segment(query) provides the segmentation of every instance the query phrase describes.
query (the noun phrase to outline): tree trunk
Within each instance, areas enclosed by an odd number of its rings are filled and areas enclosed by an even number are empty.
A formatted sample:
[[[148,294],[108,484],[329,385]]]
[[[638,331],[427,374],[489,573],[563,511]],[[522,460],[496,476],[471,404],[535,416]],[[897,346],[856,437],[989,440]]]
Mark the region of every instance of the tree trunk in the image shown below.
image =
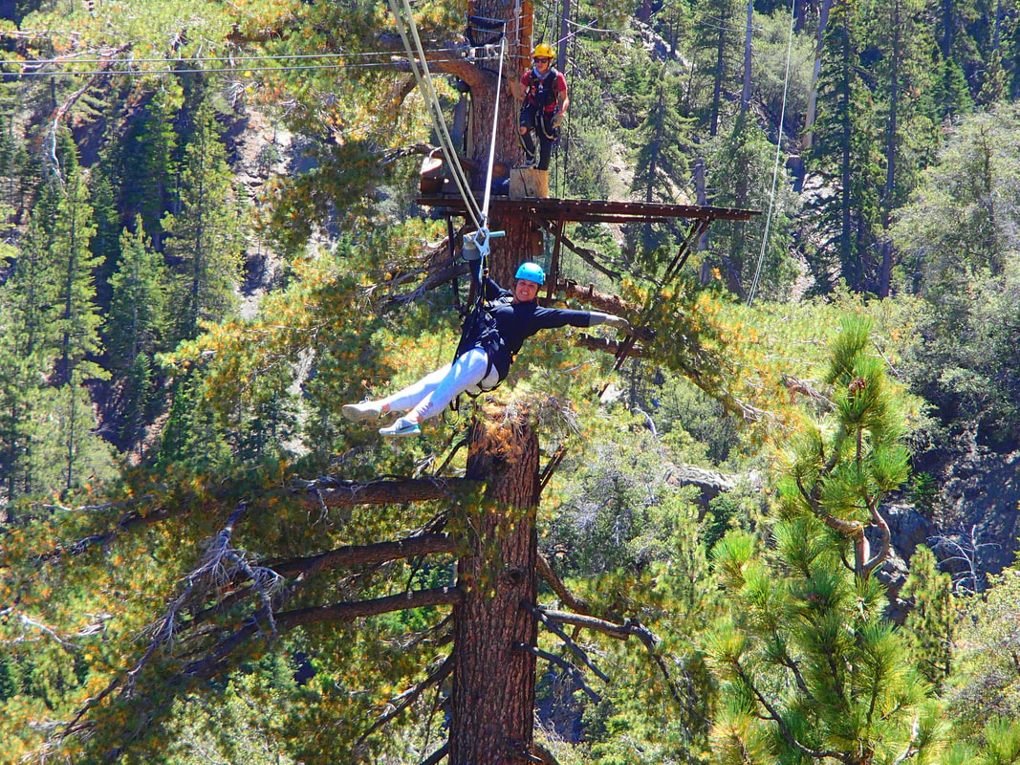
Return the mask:
[[[571,35],[570,32],[571,0],[562,0],[562,15],[560,21],[560,39],[558,47],[558,57],[557,64],[559,71],[566,73],[567,61],[567,50]]]
[[[823,0],[819,13],[819,18],[816,39],[815,54],[806,112],[804,132],[802,144],[804,149],[810,149],[813,139],[813,126],[816,118],[817,90],[821,67],[825,33],[832,0]]]
[[[721,107],[723,80],[725,73],[725,51],[727,26],[729,19],[719,18],[719,30],[716,45],[716,55],[712,102],[710,116],[710,136],[716,136],[718,132],[718,127]]]
[[[530,650],[537,642],[536,592],[537,542],[535,519],[539,491],[537,434],[525,420],[492,426],[491,422],[476,422],[471,430],[468,477],[488,479],[488,487],[480,507],[465,510],[465,528],[469,534],[468,551],[458,562],[458,588],[464,592],[463,601],[454,609],[455,629],[454,661],[449,746],[449,765],[521,765],[527,762],[533,736],[536,658]]]
[[[894,197],[897,165],[898,114],[899,98],[899,70],[901,51],[900,39],[901,33],[900,0],[893,0],[892,17],[893,32],[889,89],[889,111],[886,140],[886,180],[883,192],[882,209],[884,235],[881,247],[881,264],[875,290],[880,298],[888,297],[891,281],[892,259],[892,246],[887,233],[891,222],[891,213],[895,203]]]
[[[744,49],[743,84],[740,103],[740,111],[743,115],[748,109],[750,104],[752,83],[751,77],[752,73],[752,45],[753,11],[754,5],[752,0],[748,0],[746,15],[745,38]]]

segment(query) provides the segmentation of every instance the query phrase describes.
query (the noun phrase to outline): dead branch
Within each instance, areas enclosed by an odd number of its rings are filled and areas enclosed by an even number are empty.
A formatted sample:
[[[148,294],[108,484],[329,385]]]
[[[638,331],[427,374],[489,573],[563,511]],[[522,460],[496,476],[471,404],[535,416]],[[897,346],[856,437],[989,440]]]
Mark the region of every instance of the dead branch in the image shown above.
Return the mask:
[[[579,286],[574,280],[561,279],[556,282],[556,294],[562,294],[569,299],[575,299],[599,310],[611,314],[625,316],[629,315],[633,316],[638,313],[638,308],[624,301],[616,295],[598,292],[591,283],[584,287]]]
[[[266,565],[278,573],[290,577],[306,578],[326,570],[384,563],[394,560],[441,553],[453,553],[456,549],[456,543],[449,534],[423,534],[399,540],[382,542],[359,546],[345,546],[313,556],[266,562]]]
[[[375,722],[360,736],[354,746],[356,750],[362,746],[367,737],[396,717],[415,701],[425,690],[440,683],[452,672],[454,664],[452,654],[447,656],[439,666],[427,675],[425,679],[409,688],[389,701],[386,706],[390,708],[377,718]]]
[[[621,273],[608,268],[601,263],[598,258],[599,254],[594,250],[576,244],[561,232],[559,236],[560,240],[568,249],[576,254],[583,260],[597,270],[616,281],[621,279]],[[550,234],[556,235],[556,226],[550,221],[543,219],[534,219]],[[556,288],[560,290],[560,285],[569,283],[565,281],[557,281]]]
[[[273,614],[279,633],[297,627],[326,622],[348,622],[354,619],[402,610],[441,605],[453,605],[461,600],[462,594],[456,587],[443,587],[397,594],[370,600],[344,602],[310,607]],[[204,677],[214,673],[229,654],[258,631],[258,624],[250,622],[222,640],[204,657],[187,665],[183,674],[194,677]]]
[[[420,765],[437,765],[447,756],[449,749],[448,743],[447,742],[425,760],[420,763]]]
[[[585,651],[563,630],[554,621],[547,619],[544,613],[539,609],[534,609],[537,616],[549,630],[559,637],[568,648],[597,676],[604,682],[610,682],[610,678],[595,665]]]
[[[536,760],[544,765],[560,765],[559,761],[555,757],[552,752],[542,745],[534,741],[531,746],[531,754]]]
[[[540,552],[537,557],[537,572],[540,577],[547,582],[565,606],[580,614],[590,615],[592,611],[590,604],[574,595],[570,591],[554,571],[546,558]]]
[[[615,356],[620,352],[621,342],[612,339],[596,337],[583,333],[573,337],[574,344],[582,348],[608,353]],[[630,347],[625,351],[625,356],[629,358],[642,358],[645,354],[643,348],[637,347]]]
[[[141,674],[159,649],[172,645],[177,629],[181,613],[192,603],[210,591],[217,589],[233,575],[223,560],[228,558],[231,550],[230,541],[235,525],[247,510],[247,505],[242,502],[232,512],[223,528],[210,542],[197,567],[186,577],[183,589],[171,602],[164,614],[146,630],[149,640],[146,650],[130,670],[117,676],[97,695],[86,700],[63,730],[61,738],[83,731],[81,720],[92,709],[119,688],[121,696],[129,695]]]
[[[826,410],[830,410],[834,408],[834,402],[829,398],[820,392],[809,382],[788,374],[782,374],[782,382],[790,393],[803,395],[820,405]]]
[[[466,479],[420,479],[384,480],[361,483],[326,476],[313,480],[294,481],[292,492],[306,494],[305,503],[317,507],[346,507],[358,505],[373,505],[394,504],[445,499],[450,500],[479,490],[482,486],[478,481]]]
[[[538,657],[543,659],[560,667],[571,676],[581,689],[593,702],[597,704],[601,702],[601,696],[585,682],[584,676],[580,669],[565,659],[554,654],[526,644],[520,643],[515,646],[521,650],[527,651]]]
[[[460,54],[461,49],[466,53],[467,45],[463,40],[456,41],[436,41],[426,46],[425,57],[430,72],[455,76],[467,83],[472,89],[485,86],[487,79],[494,79],[495,75],[482,70]],[[378,44],[385,49],[392,50],[396,56],[405,56],[403,44],[399,36],[392,33],[384,33],[377,37]],[[394,66],[399,69],[410,69],[410,64],[405,60],[394,58]]]

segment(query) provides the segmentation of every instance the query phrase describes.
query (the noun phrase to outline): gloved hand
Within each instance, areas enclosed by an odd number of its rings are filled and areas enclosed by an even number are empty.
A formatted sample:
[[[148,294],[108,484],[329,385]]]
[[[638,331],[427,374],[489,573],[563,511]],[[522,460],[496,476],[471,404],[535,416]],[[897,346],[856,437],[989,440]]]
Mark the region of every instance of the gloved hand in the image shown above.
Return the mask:
[[[630,332],[632,328],[628,320],[622,317],[613,315],[609,315],[605,323],[610,326],[625,332]]]
[[[631,325],[625,318],[609,314],[598,312],[592,312],[593,317],[597,317],[598,321],[592,323],[603,323],[620,330],[627,332],[631,332]]]
[[[563,112],[558,111],[553,114],[551,122],[553,129],[559,129],[562,123],[564,116]]]

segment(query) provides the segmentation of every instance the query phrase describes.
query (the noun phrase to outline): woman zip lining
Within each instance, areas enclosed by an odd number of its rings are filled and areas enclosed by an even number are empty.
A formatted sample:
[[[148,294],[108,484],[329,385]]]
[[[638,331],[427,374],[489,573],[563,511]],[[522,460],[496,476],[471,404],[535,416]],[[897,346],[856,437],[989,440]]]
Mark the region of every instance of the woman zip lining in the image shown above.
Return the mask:
[[[480,276],[472,270],[473,283],[479,288],[479,302],[466,320],[454,360],[400,391],[383,398],[343,406],[342,413],[348,420],[359,421],[377,418],[392,412],[407,412],[392,424],[379,430],[382,436],[407,436],[420,434],[420,422],[439,415],[461,392],[473,395],[493,390],[507,377],[511,364],[527,338],[542,330],[566,326],[585,327],[604,324],[626,331],[631,329],[626,319],[602,312],[546,308],[536,302],[539,287],[545,283],[545,273],[537,263],[525,262],[516,270],[514,291],[505,290],[487,275]]]

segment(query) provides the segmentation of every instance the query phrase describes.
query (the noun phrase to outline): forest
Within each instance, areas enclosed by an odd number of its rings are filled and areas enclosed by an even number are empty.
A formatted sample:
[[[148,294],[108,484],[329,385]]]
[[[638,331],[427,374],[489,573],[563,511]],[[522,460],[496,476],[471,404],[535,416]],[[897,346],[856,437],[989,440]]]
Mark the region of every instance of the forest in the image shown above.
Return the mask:
[[[1015,0],[388,0],[0,0],[0,763],[165,763],[169,765],[1020,765],[1020,192],[1020,4]],[[630,326],[550,329],[530,339],[499,389],[460,399],[413,438],[384,439],[376,422],[344,419],[343,405],[384,396],[451,360],[475,292],[463,251],[470,206],[447,181],[448,208],[423,193],[422,168],[446,143],[447,130],[477,201],[493,199],[490,275],[506,288],[525,259],[544,266],[543,305],[624,316]],[[485,177],[490,164],[501,178],[522,161],[515,87],[539,42],[551,45],[569,88],[543,210],[567,209],[563,199],[684,207],[687,215],[601,222],[550,217],[498,201],[507,189]],[[408,55],[407,21],[425,55]],[[415,76],[425,61],[435,96]]]

